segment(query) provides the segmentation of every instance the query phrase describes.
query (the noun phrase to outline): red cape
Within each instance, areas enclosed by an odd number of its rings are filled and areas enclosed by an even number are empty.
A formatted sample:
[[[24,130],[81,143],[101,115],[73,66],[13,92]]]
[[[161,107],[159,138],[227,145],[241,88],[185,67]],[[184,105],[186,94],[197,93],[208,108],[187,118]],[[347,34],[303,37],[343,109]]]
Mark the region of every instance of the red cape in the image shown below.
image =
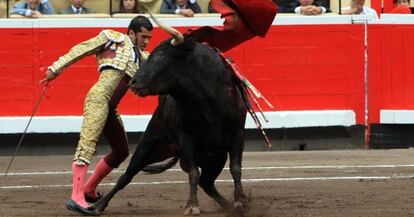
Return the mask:
[[[264,37],[269,29],[277,13],[277,6],[270,0],[211,0],[211,5],[216,12],[221,14],[221,18],[225,19],[222,28],[216,28],[208,26],[201,27],[197,29],[187,31],[185,35],[193,37],[200,42],[208,42],[211,46],[219,48],[223,52],[224,52],[256,36]]]

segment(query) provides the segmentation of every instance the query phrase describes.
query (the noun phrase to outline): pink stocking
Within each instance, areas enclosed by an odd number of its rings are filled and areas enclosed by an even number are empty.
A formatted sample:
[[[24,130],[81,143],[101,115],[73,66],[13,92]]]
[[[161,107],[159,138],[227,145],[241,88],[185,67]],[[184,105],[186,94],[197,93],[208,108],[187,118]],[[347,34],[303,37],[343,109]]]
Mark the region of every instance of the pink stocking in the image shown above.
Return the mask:
[[[80,164],[75,161],[72,165],[73,177],[73,186],[71,198],[73,200],[79,205],[85,208],[88,208],[89,206],[84,197],[84,187],[85,179],[87,174],[88,166],[87,164]]]
[[[105,177],[111,172],[113,168],[108,165],[104,160],[103,157],[98,163],[93,174],[92,175],[85,186],[85,194],[86,194],[90,197],[95,198],[97,197],[96,193],[96,189],[98,185],[102,180]]]

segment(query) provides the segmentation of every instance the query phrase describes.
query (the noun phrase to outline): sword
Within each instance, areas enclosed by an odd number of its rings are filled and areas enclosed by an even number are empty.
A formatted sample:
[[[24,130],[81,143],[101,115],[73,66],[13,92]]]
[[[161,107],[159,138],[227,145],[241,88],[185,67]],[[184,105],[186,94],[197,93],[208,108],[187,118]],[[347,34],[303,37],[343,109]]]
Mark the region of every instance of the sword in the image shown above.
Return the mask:
[[[13,155],[9,162],[9,163],[4,175],[4,178],[7,178],[6,177],[14,159],[20,147],[25,136],[29,126],[37,110],[44,95],[47,89],[49,81],[46,81],[45,85],[41,93],[39,98],[36,103],[35,107],[30,118],[22,135],[17,146]]]

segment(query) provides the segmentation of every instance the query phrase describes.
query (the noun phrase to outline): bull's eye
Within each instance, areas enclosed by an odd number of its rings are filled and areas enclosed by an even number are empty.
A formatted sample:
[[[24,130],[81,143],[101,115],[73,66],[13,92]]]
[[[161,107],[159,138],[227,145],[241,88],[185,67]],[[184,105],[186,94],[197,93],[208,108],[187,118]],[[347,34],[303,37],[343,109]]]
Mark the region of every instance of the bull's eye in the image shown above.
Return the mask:
[[[156,54],[153,58],[154,58],[154,61],[160,61],[162,58],[162,53],[160,53]]]

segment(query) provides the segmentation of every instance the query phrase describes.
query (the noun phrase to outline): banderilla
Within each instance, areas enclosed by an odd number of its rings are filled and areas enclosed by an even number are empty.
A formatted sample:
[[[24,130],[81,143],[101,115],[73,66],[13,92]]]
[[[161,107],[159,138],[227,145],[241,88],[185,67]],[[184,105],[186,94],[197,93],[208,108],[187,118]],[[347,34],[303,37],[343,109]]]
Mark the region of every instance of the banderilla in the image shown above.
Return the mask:
[[[29,126],[40,104],[47,89],[49,81],[48,80],[45,84],[43,89],[38,100],[37,101],[31,116],[22,135],[20,139],[13,155],[9,162],[9,163],[4,175],[4,177],[5,179],[11,166],[15,157],[17,154],[25,136]]]

